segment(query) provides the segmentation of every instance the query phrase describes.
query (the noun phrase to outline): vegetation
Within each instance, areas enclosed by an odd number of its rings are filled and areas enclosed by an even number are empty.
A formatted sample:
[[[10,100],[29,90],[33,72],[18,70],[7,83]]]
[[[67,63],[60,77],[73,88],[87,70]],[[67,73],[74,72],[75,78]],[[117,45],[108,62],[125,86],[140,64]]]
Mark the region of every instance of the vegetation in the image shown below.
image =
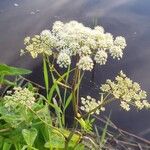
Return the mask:
[[[38,35],[32,37],[26,37],[24,41],[25,49],[21,51],[21,55],[28,53],[34,58],[41,56],[43,60],[43,74],[45,86],[45,96],[39,93],[37,84],[33,84],[29,81],[24,84],[22,75],[31,73],[31,71],[24,69],[12,67],[2,64],[0,66],[0,82],[1,86],[6,87],[3,92],[0,98],[0,149],[5,150],[44,150],[48,149],[53,150],[86,150],[90,149],[94,150],[101,149],[112,149],[109,142],[112,133],[108,132],[108,127],[110,126],[116,129],[110,119],[110,117],[104,120],[105,124],[101,134],[95,125],[95,132],[94,129],[95,114],[101,115],[101,112],[105,110],[106,105],[114,101],[118,101],[122,109],[129,111],[133,106],[139,110],[145,108],[149,109],[150,105],[146,99],[147,96],[145,91],[141,89],[140,85],[130,79],[121,71],[115,79],[114,81],[106,80],[106,83],[101,85],[99,90],[100,90],[99,98],[97,100],[91,96],[82,97],[82,93],[80,93],[80,87],[82,83],[82,80],[87,71],[92,71],[95,65],[106,65],[109,56],[119,60],[123,57],[123,52],[126,46],[126,42],[124,37],[119,36],[115,38],[109,33],[105,33],[103,27],[97,26],[93,29],[86,27],[82,24],[75,21],[71,21],[65,24],[59,21],[56,21],[51,30],[44,30]],[[73,107],[72,114],[73,122],[70,129],[66,121],[67,114],[66,112],[71,105]],[[15,80],[13,82],[7,79],[7,76],[15,76]],[[13,87],[10,90],[9,87]]]

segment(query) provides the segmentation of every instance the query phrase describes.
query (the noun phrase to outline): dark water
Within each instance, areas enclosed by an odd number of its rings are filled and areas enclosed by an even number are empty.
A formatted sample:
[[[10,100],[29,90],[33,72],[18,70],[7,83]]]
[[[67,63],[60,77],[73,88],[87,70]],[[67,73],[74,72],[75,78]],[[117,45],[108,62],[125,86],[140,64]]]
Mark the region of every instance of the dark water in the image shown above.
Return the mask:
[[[98,20],[98,24],[102,25],[108,33],[109,31],[114,35],[121,35],[126,37],[128,46],[124,52],[124,58],[120,61],[109,61],[106,66],[101,67],[97,66],[96,68],[95,81],[98,86],[108,78],[113,78],[121,69],[131,78],[141,84],[143,89],[150,93],[150,0],[0,0],[0,62],[22,67],[31,68],[34,70],[34,75],[32,79],[37,82],[40,82],[41,78],[39,72],[41,71],[39,66],[40,64],[40,59],[33,60],[28,56],[20,57],[19,52],[23,45],[23,40],[25,36],[39,33],[43,29],[51,27],[53,22],[57,20],[66,21],[73,20],[77,20],[89,26],[91,25],[95,16]],[[144,137],[150,140],[150,111],[145,111],[138,112],[134,110],[129,113],[123,111],[119,109],[118,105],[114,104],[108,107],[108,110],[112,109],[112,115],[111,119],[120,127],[126,130]],[[89,73],[84,82],[86,84],[83,88],[83,95],[91,94],[96,96],[94,89],[97,87],[87,82],[91,76]]]

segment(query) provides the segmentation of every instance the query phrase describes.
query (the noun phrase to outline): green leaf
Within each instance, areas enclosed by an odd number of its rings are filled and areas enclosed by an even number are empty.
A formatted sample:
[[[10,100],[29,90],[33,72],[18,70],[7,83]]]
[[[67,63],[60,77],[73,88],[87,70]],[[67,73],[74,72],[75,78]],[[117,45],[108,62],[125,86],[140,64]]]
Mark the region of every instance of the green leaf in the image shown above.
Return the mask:
[[[56,90],[57,93],[58,91],[58,83],[56,82],[60,81],[58,82],[62,81],[67,74],[68,73],[64,73],[63,75],[56,80],[53,78],[53,77],[52,75],[53,82],[53,84],[49,92],[48,97],[49,102],[51,102],[53,95],[54,91]],[[51,76],[52,74],[52,73],[51,71]],[[58,94],[59,94],[59,93],[58,92]]]
[[[1,136],[0,137],[0,149],[2,149],[3,143],[4,138]]]
[[[73,92],[72,92],[67,99],[64,107],[64,110],[66,110],[66,109],[70,103],[73,97]],[[83,74],[80,79],[76,85],[75,86],[75,91],[79,88],[81,81],[83,77]]]
[[[79,142],[80,138],[81,138],[79,134],[75,134],[74,132],[73,136],[72,136],[70,141],[73,141],[75,143]],[[67,137],[70,135],[70,131],[65,129],[61,129],[60,131],[64,133],[63,134]]]
[[[65,146],[65,139],[62,137],[56,134],[52,134],[50,137],[50,141],[46,142],[44,146],[46,148],[52,148],[50,147],[55,148],[64,148]]]
[[[27,146],[29,145],[24,145],[22,149],[20,150],[29,150],[27,149],[34,150],[39,150],[33,147]]]
[[[44,147],[47,148],[51,149],[50,148],[64,149],[65,147],[66,141],[64,137],[59,134],[56,133],[56,131],[54,131],[50,133],[49,137],[49,141],[45,143]],[[70,140],[68,144],[68,150],[71,149],[69,150],[73,150],[72,148],[76,146],[78,144],[80,137],[79,135],[75,134],[74,133]],[[60,129],[61,133],[62,131],[63,133],[67,138],[70,134],[70,131],[64,129]]]
[[[30,74],[32,71],[26,69],[14,67],[9,66],[5,64],[0,64],[0,75],[9,75],[14,76],[19,75]]]
[[[4,141],[3,148],[2,150],[10,150],[10,149],[12,145],[11,143],[5,142]]]
[[[61,128],[63,127],[62,124],[62,120],[61,113],[55,109],[58,120],[59,124]],[[58,107],[59,108],[58,104],[55,98],[53,100],[54,105]]]
[[[60,90],[58,85],[58,81],[57,83],[56,80],[52,72],[51,73],[51,74],[53,82],[56,82],[56,88],[55,86],[56,90],[56,91],[59,97],[60,101],[62,101],[62,96],[61,98]]]
[[[17,84],[14,82],[12,82],[6,79],[2,79],[4,80],[0,81],[0,83],[2,83],[6,85],[13,86]]]
[[[85,148],[85,146],[84,145],[80,143],[80,144],[77,145],[74,150],[84,150]]]
[[[73,95],[72,92],[67,99],[65,105],[64,110],[66,110],[66,109],[70,103],[72,99]]]
[[[68,72],[64,73],[62,76],[59,77],[58,79],[53,81],[53,84],[52,87],[50,88],[49,94],[48,94],[48,99],[50,103],[53,96],[54,91],[56,90],[56,92],[58,92],[57,86],[58,86],[58,83],[60,83],[62,80],[64,80],[64,78],[67,76]],[[71,70],[69,72],[71,73],[74,69]],[[52,72],[51,72],[52,73]],[[58,93],[57,93],[58,94]],[[59,96],[59,95],[58,95]]]
[[[108,119],[107,117],[107,121],[103,130],[102,135],[100,139],[100,143],[102,149],[103,145],[104,147],[106,135],[107,133],[107,129],[110,121],[110,117],[111,113],[110,112]]]
[[[24,136],[25,142],[28,144],[26,145],[32,146],[33,145],[37,135],[37,130],[34,128],[29,129],[27,130],[28,129],[23,129],[22,132],[23,138]]]
[[[47,60],[43,59],[43,68],[44,78],[46,90],[46,91],[48,95],[49,86],[49,82],[48,73],[46,61]]]
[[[21,150],[21,144],[19,142],[14,144],[15,150]]]
[[[85,120],[83,118],[77,119],[76,117],[76,119],[79,123],[83,129],[86,129],[87,126]]]
[[[29,147],[27,145],[24,145],[21,150],[25,150]]]

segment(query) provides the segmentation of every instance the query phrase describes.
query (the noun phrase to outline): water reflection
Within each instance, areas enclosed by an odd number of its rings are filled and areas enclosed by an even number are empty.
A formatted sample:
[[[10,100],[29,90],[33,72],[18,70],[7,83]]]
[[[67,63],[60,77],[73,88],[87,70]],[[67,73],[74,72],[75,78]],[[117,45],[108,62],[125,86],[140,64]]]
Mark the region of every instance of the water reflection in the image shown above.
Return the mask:
[[[95,74],[95,82],[99,85],[104,82],[106,78],[113,78],[121,69],[133,79],[140,82],[145,90],[150,91],[150,81],[149,77],[150,71],[150,42],[150,0],[144,0],[141,1],[137,0],[104,0],[58,0],[60,1],[52,0],[6,0],[0,0],[0,49],[1,54],[0,57],[0,61],[9,64],[16,65],[29,68],[33,68],[39,64],[41,60],[33,60],[27,56],[20,58],[19,54],[19,50],[23,47],[23,39],[26,35],[30,35],[38,33],[43,29],[48,28],[56,20],[68,21],[71,20],[77,20],[82,22],[87,25],[92,25],[92,21],[93,17],[98,17],[98,23],[105,27],[106,31],[113,33],[115,35],[124,35],[127,39],[128,46],[125,51],[123,59],[119,62],[110,60],[106,66],[102,67],[96,67],[96,70],[101,70]],[[140,133],[150,139],[150,136],[148,137],[150,123],[148,111],[143,111],[139,113],[135,111],[128,113],[122,111],[114,104],[107,109],[113,109],[113,113],[112,118],[119,126],[123,128],[136,133]],[[83,94],[93,94],[97,96],[93,90],[96,86],[86,82],[91,76],[89,72],[84,82],[87,84],[82,88],[88,91],[83,90]],[[38,82],[40,77],[35,75],[39,69],[36,69],[33,81],[34,80]],[[15,2],[18,6],[14,6]]]

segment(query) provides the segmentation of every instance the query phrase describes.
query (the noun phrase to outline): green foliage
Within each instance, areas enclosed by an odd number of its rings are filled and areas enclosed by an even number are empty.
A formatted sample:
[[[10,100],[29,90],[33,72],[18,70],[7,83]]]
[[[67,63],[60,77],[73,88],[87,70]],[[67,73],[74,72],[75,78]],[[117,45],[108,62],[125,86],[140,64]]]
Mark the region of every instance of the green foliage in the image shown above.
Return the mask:
[[[22,134],[27,145],[31,147],[33,146],[31,145],[33,145],[35,140],[37,136],[37,130],[34,128],[30,128],[32,129],[24,129],[22,130]]]
[[[113,90],[114,84],[115,83],[108,80],[106,84],[101,87],[101,91],[105,92],[100,94],[100,98],[97,100],[88,95],[86,98],[82,97],[80,91],[81,84],[85,71],[92,71],[96,63],[103,66],[107,61],[109,53],[112,58],[122,59],[123,51],[122,51],[126,46],[126,42],[124,37],[119,36],[114,39],[112,35],[108,33],[105,33],[103,27],[98,26],[93,29],[88,28],[81,24],[75,21],[72,21],[66,24],[59,21],[54,24],[52,31],[47,30],[43,31],[40,35],[36,35],[32,38],[26,37],[24,41],[26,48],[21,52],[24,53],[29,52],[34,59],[41,53],[43,57],[43,75],[46,92],[46,96],[38,93],[38,88],[34,86],[29,82],[22,86],[22,81],[18,83],[18,80],[15,82],[10,81],[5,77],[10,76],[16,77],[21,75],[30,74],[30,70],[8,66],[4,64],[0,64],[0,85],[13,85],[13,91],[2,92],[7,94],[0,96],[0,149],[5,150],[85,150],[96,150],[97,148],[102,149],[106,142],[107,136],[107,129],[110,117],[109,117],[101,135],[100,136],[97,129],[96,133],[99,139],[98,142],[93,138],[88,136],[93,132],[93,124],[95,120],[92,116],[93,112],[99,115],[102,111],[105,111],[105,105],[117,99],[122,98],[121,102],[121,106],[129,111],[128,103],[129,97],[128,93],[131,93],[131,82],[123,73],[115,79],[121,84],[116,84]],[[146,96],[146,91],[139,91],[139,85],[134,83],[133,87],[136,92],[132,92],[131,98],[136,97],[138,98],[136,94],[138,90],[142,103],[138,103],[141,101],[136,101],[136,105],[140,108],[147,107],[145,108],[150,108],[150,104],[145,100]],[[66,116],[71,117],[66,112],[71,103],[73,107],[72,112],[74,114],[72,128],[68,130],[66,123]],[[129,92],[121,97],[124,90]],[[82,106],[79,109],[80,99],[81,99]],[[57,69],[56,63],[62,70]],[[73,59],[74,64],[70,64]],[[122,89],[123,85],[127,87]]]
[[[110,119],[110,115],[109,114],[109,118],[108,118],[102,133],[100,140],[100,146],[102,149],[105,144],[106,142],[107,129],[109,124]]]
[[[0,64],[0,75],[4,75],[5,77],[5,75],[14,76],[21,75],[30,74],[32,71],[25,69],[13,67],[9,66],[5,64]]]
[[[47,94],[48,94],[49,84],[49,80],[47,66],[46,61],[47,60],[43,59],[43,71],[45,84]]]
[[[70,135],[70,131],[68,131],[65,129],[52,126],[52,120],[48,107],[50,106],[54,108],[56,112],[62,114],[62,112],[58,104],[54,103],[49,103],[46,98],[38,93],[36,93],[36,91],[31,83],[29,83],[25,88],[34,93],[36,100],[31,107],[26,103],[20,103],[25,97],[20,96],[20,101],[19,99],[18,103],[14,108],[12,104],[11,106],[13,107],[7,107],[16,99],[9,99],[9,101],[6,99],[13,97],[15,98],[15,92],[4,96],[5,97],[1,97],[0,104],[0,149],[5,150],[14,150],[12,149],[21,150],[36,150],[57,149],[65,149],[65,146],[67,142],[66,139]],[[80,136],[74,134],[71,139],[68,143],[68,150],[71,149],[77,145],[80,141]],[[47,102],[45,103],[47,104],[43,104],[43,101]],[[20,89],[19,87],[20,91],[24,88]],[[16,90],[18,90],[17,87]]]
[[[0,64],[0,84],[13,85],[15,85],[15,83],[10,81],[5,78],[7,76],[17,76],[21,75],[30,74],[32,71],[26,69],[13,67],[11,66],[9,66],[5,64]]]
[[[91,132],[93,129],[92,125],[95,120],[94,118],[90,119],[90,116],[86,119],[81,118],[77,119],[77,120],[82,128],[85,132]]]

